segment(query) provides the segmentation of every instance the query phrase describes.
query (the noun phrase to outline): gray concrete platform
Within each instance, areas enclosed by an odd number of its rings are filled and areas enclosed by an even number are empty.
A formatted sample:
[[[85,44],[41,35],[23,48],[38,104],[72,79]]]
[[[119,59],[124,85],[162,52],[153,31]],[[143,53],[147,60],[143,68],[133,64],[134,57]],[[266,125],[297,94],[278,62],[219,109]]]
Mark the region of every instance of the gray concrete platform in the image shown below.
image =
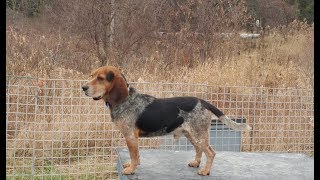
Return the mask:
[[[131,180],[162,180],[167,179],[171,180],[182,179],[217,179],[221,180],[258,179],[266,179],[271,180],[282,179],[299,180],[304,179],[309,180],[314,179],[314,159],[304,154],[288,153],[255,153],[218,151],[214,160],[210,176],[201,176],[197,175],[198,168],[193,168],[186,165],[189,161],[194,159],[195,153],[194,151],[178,151],[156,150],[152,149],[146,150],[140,150],[140,159],[141,163],[136,170],[136,174],[126,176],[121,174],[122,168],[122,164],[130,160],[128,149],[118,149],[119,156],[118,159],[118,167],[119,179],[124,180],[128,179]],[[203,153],[202,161],[200,168],[204,166],[205,156]]]

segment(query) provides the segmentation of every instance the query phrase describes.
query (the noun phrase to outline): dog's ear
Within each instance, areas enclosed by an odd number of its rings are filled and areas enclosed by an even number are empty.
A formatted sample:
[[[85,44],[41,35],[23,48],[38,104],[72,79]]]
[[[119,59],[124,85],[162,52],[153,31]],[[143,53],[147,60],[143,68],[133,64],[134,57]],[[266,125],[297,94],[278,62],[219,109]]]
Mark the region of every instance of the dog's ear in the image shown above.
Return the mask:
[[[108,90],[109,94],[107,100],[111,106],[112,106],[119,103],[125,99],[128,95],[129,94],[128,89],[128,85],[124,77],[120,74],[115,74],[117,75],[113,75],[112,86],[109,87],[112,88]]]
[[[114,77],[114,73],[111,71],[109,71],[106,76],[107,81],[111,82],[112,80],[113,82]]]
[[[123,74],[122,72],[121,75],[124,79],[126,83],[127,87],[129,87],[129,84],[128,84],[126,79],[124,75]]]

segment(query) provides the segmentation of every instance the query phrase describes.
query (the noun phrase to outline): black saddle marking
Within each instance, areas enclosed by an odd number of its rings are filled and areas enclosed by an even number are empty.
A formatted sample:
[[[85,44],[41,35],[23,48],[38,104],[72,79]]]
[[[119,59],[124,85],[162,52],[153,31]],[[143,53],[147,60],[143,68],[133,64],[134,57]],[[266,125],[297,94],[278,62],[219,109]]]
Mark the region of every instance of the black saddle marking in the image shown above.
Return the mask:
[[[159,131],[164,130],[168,133],[174,130],[182,124],[184,120],[179,114],[181,110],[188,112],[192,111],[196,105],[200,101],[194,97],[175,97],[172,98],[155,99],[152,103],[147,106],[143,112],[139,117],[136,123],[136,127],[142,130],[146,133],[156,132]]]

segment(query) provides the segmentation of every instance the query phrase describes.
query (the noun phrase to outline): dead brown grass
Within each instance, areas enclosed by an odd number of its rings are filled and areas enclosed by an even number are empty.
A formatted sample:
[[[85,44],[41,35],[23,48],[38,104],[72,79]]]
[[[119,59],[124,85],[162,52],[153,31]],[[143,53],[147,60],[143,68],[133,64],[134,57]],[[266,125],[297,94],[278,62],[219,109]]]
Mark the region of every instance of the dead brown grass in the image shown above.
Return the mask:
[[[159,51],[151,52],[146,52],[145,58],[137,57],[134,55],[128,60],[120,65],[116,61],[111,59],[107,64],[121,67],[130,81],[175,82],[204,83],[222,85],[242,85],[249,86],[282,87],[313,88],[314,31],[313,27],[301,22],[295,21],[288,26],[276,28],[269,31],[261,39],[247,40],[236,37],[217,40],[216,45],[212,51],[214,55],[204,60],[199,57],[178,50],[174,50],[174,55],[167,57],[172,59],[166,59],[164,54],[159,54]],[[12,24],[7,27],[7,74],[14,75],[41,77],[86,79],[91,70],[100,66],[98,57],[97,57],[90,41],[76,35],[53,29],[48,32],[19,24]],[[190,57],[192,57],[192,66],[190,67]]]
[[[173,68],[169,68],[164,61],[157,59],[155,55],[144,61],[137,59],[131,59],[131,63],[127,64],[124,69],[129,79],[133,81],[146,81],[154,82],[158,81],[163,82],[180,82],[222,85],[239,85],[259,87],[280,87],[313,88],[313,65],[314,53],[313,31],[313,27],[310,27],[306,24],[295,22],[288,27],[293,29],[274,29],[262,38],[257,40],[230,39],[225,41],[217,48],[221,56],[210,58],[203,62],[196,60],[195,67],[191,68],[183,66],[179,66],[177,63],[173,63]]]

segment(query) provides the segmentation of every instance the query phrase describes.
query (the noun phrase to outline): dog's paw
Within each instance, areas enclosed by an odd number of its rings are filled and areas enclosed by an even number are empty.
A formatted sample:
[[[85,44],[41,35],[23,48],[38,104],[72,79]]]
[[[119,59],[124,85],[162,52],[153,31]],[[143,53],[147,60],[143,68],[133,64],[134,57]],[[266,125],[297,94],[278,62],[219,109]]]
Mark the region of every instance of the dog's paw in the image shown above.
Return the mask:
[[[134,169],[129,166],[130,167],[126,167],[126,168],[122,170],[122,174],[126,175],[130,175],[134,174]]]
[[[200,169],[198,172],[199,175],[205,176],[210,175],[210,171],[204,169]]]
[[[123,168],[126,168],[130,166],[130,162],[127,162],[123,164]]]
[[[188,166],[193,167],[194,167],[198,168],[200,164],[201,163],[195,160],[190,162],[189,162]]]
[[[124,168],[129,167],[131,163],[132,162],[127,162],[122,165],[123,167]],[[137,161],[136,165],[140,165],[140,160],[138,160],[138,163]]]

